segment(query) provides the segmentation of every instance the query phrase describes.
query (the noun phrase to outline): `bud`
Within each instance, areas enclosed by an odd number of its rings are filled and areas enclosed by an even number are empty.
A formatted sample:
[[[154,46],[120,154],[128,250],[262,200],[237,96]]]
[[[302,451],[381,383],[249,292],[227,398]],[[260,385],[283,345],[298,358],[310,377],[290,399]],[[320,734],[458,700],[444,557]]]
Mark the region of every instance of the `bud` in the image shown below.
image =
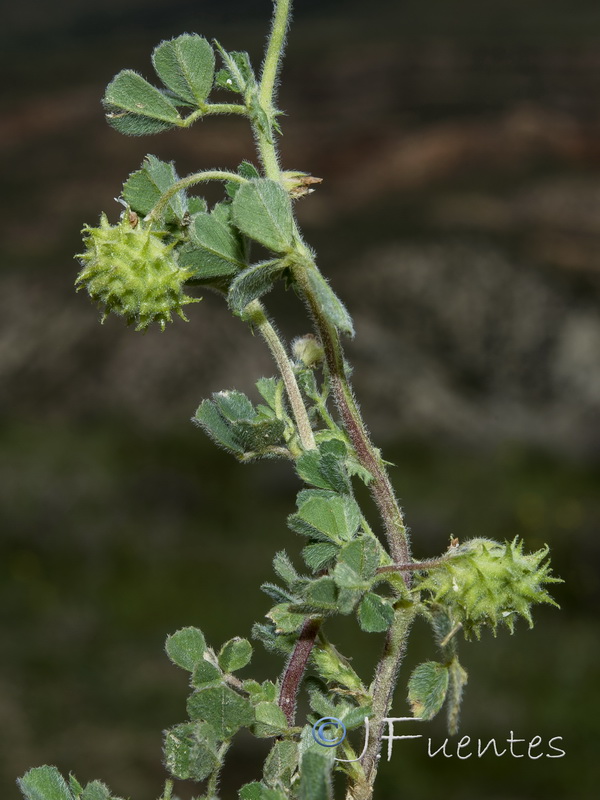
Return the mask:
[[[314,192],[313,186],[322,182],[322,178],[312,176],[304,172],[296,171],[287,171],[282,173],[282,184],[291,197],[295,199]]]
[[[292,344],[292,348],[295,358],[306,367],[313,367],[318,365],[323,359],[324,355],[324,351],[322,346],[313,334],[308,334],[294,340]]]
[[[166,234],[155,230],[128,210],[122,214],[119,224],[111,226],[105,214],[101,216],[99,228],[87,226],[83,229],[86,251],[75,257],[80,258],[83,266],[76,279],[77,289],[86,288],[90,296],[104,310],[102,322],[111,312],[126,318],[128,324],[136,323],[136,330],[145,330],[151,322],[156,321],[164,331],[173,311],[186,321],[182,308],[186,304],[200,301],[184,294],[183,285],[191,276],[190,272],[178,266],[173,250],[174,244],[166,244],[163,240]]]
[[[419,589],[429,591],[432,600],[445,608],[455,624],[461,623],[467,636],[472,630],[479,639],[481,626],[489,625],[496,634],[497,623],[503,623],[513,632],[515,615],[520,615],[533,627],[530,608],[533,603],[557,604],[545,590],[542,584],[563,582],[559,579],[551,576],[549,563],[544,561],[548,553],[548,546],[530,554],[523,554],[523,544],[515,538],[512,542],[500,544],[492,540],[478,538],[466,542],[457,547],[454,553],[429,570],[416,584]]]

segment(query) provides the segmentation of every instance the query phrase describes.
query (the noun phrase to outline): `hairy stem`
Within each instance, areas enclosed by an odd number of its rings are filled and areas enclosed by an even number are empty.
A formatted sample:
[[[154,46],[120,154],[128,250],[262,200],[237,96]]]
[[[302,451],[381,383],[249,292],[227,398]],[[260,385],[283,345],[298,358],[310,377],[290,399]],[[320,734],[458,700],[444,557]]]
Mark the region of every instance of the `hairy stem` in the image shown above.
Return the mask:
[[[316,449],[316,445],[312,429],[303,399],[298,386],[292,365],[282,342],[274,328],[268,319],[261,303],[256,300],[249,303],[245,310],[245,318],[257,327],[266,342],[277,365],[284,383],[302,446],[306,450]]]
[[[146,222],[156,221],[160,217],[171,198],[181,191],[197,184],[213,180],[222,181],[233,181],[239,183],[244,183],[248,180],[236,173],[220,170],[210,170],[192,174],[176,182],[166,191],[162,195],[150,212],[145,217]]]
[[[291,728],[295,723],[295,714],[297,694],[313,647],[321,626],[321,620],[307,618],[304,623],[282,677],[279,698],[279,706],[283,711]]]
[[[379,762],[379,756],[382,744],[383,721],[388,715],[399,670],[405,651],[409,630],[416,612],[414,606],[397,608],[392,626],[387,635],[383,653],[378,665],[371,689],[373,709],[367,748],[361,762],[365,774],[366,782],[356,787],[350,787],[347,796],[347,800],[371,800]]]
[[[307,270],[317,268],[307,247],[303,243],[297,228],[298,260],[294,271],[294,276],[311,312],[325,352],[326,363],[336,404],[359,461],[373,477],[370,485],[371,493],[383,523],[391,555],[396,563],[405,564],[412,562],[408,535],[401,511],[379,452],[372,444],[354,397],[345,369],[343,352],[337,331],[324,314],[307,278]],[[411,623],[414,616],[414,608],[402,608],[396,611],[393,623],[387,635],[383,654],[379,662],[372,686],[373,704],[372,730],[368,747],[362,762],[368,781],[350,788],[350,792],[359,791],[365,796],[355,800],[368,800],[372,795],[372,787],[377,771],[383,721],[388,714]],[[271,33],[264,64],[260,90],[260,103],[272,125],[274,119],[273,94],[289,18],[291,0],[277,0]],[[283,678],[280,704],[289,720],[293,720],[297,692],[318,631],[308,621],[303,628]],[[267,177],[280,182],[281,174],[276,149],[271,137],[260,126],[253,124],[260,157]],[[410,587],[411,571],[404,571],[403,576],[405,584]]]
[[[272,20],[272,25],[262,70],[260,83],[259,98],[263,108],[270,117],[274,109],[273,105],[276,81],[285,44],[285,39],[289,23],[292,0],[275,0],[275,8]]]

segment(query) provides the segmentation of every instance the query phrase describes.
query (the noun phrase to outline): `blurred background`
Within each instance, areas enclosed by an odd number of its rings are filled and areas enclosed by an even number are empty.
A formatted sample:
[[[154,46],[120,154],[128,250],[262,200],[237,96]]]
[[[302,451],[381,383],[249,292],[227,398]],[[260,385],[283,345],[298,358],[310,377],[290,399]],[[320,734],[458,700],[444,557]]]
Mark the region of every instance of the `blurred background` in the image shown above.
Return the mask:
[[[281,88],[283,164],[324,178],[315,194],[297,203],[298,216],[326,274],[355,317],[357,336],[348,346],[358,396],[377,444],[383,448],[409,522],[417,558],[439,554],[453,536],[524,537],[530,549],[550,544],[556,573],[566,580],[553,591],[563,609],[538,608],[535,628],[464,645],[461,658],[470,674],[460,734],[503,743],[510,734],[527,739],[561,736],[565,758],[429,758],[424,740],[398,743],[391,761],[382,765],[376,798],[522,800],[595,797],[598,732],[600,445],[600,7],[596,1],[476,0],[298,0]],[[0,640],[0,793],[11,800],[19,796],[13,780],[31,766],[51,763],[85,781],[100,777],[120,796],[150,800],[162,792],[161,730],[185,719],[186,678],[162,653],[165,635],[187,624],[202,627],[213,646],[248,632],[270,607],[257,586],[272,577],[270,558],[283,546],[296,557],[302,544],[284,526],[298,487],[292,473],[278,464],[239,465],[211,446],[189,420],[200,400],[218,389],[251,389],[256,378],[273,371],[264,348],[214,295],[189,310],[191,322],[141,336],[112,318],[100,327],[96,309],[73,289],[82,223],[95,224],[102,209],[116,222],[121,184],[148,152],[176,163],[179,174],[253,159],[252,140],[243,122],[225,117],[147,139],[124,138],[105,125],[100,104],[105,85],[120,68],[134,68],[152,80],[150,53],[159,40],[192,30],[259,59],[271,9],[269,0],[103,0],[102,4],[22,0],[3,10],[0,59],[4,79],[0,139],[3,180],[0,253]],[[221,785],[224,800],[236,797],[236,786],[257,776],[265,743],[241,737]],[[382,637],[358,635],[354,622],[344,620],[335,637],[366,678],[377,656]],[[418,625],[392,710],[402,717],[409,669],[436,654],[425,629]],[[286,336],[307,332],[300,308],[282,291],[268,300]],[[275,677],[282,665],[257,645],[251,677]],[[442,719],[419,729],[439,747],[445,737]],[[181,784],[180,797],[191,798],[195,787]]]

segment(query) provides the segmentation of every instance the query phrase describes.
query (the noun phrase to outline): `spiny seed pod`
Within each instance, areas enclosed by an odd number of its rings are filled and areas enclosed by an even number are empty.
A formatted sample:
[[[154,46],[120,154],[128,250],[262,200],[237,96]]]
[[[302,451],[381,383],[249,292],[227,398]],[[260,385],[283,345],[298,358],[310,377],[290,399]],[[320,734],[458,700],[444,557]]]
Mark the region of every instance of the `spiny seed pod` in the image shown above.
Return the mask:
[[[80,259],[83,267],[76,280],[77,289],[86,288],[90,296],[104,310],[102,322],[111,312],[126,318],[128,324],[136,323],[136,330],[144,330],[155,320],[164,331],[166,323],[171,321],[171,313],[176,312],[184,321],[188,321],[181,308],[186,304],[200,301],[184,294],[183,285],[192,275],[177,265],[173,251],[173,245],[164,243],[164,233],[154,230],[135,215],[126,210],[117,225],[111,226],[105,214],[101,215],[100,226],[95,228],[87,226],[83,229],[86,251],[76,257]]]
[[[516,538],[511,542],[500,544],[492,540],[480,538],[465,542],[454,549],[451,555],[416,579],[416,587],[430,594],[431,600],[443,606],[450,615],[454,623],[461,623],[467,636],[473,631],[479,639],[481,627],[486,625],[492,628],[495,634],[498,623],[504,623],[513,633],[515,615],[520,615],[533,627],[530,609],[532,603],[544,603],[557,604],[541,585],[563,581],[551,576],[549,562],[543,563],[548,553],[548,546],[530,554],[523,554],[523,544]]]

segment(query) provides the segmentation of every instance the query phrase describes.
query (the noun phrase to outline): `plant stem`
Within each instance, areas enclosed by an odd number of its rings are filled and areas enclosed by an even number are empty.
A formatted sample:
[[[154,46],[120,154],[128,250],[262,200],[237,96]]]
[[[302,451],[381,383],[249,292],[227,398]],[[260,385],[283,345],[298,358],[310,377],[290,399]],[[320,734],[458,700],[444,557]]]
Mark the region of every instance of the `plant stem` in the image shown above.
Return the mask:
[[[192,174],[174,183],[168,190],[163,193],[158,201],[145,218],[145,222],[151,222],[159,219],[170,199],[180,191],[197,184],[213,180],[222,181],[234,181],[238,183],[246,183],[247,179],[236,173],[220,170],[210,170]]]
[[[312,315],[325,352],[326,363],[335,401],[359,461],[372,476],[370,488],[384,526],[392,558],[398,564],[412,563],[407,530],[380,453],[371,442],[358,408],[345,369],[343,352],[337,331],[324,314],[307,280],[307,270],[317,268],[296,227],[298,244],[298,260],[293,271],[296,282],[307,303]],[[373,711],[371,734],[362,764],[368,781],[350,787],[348,796],[356,800],[369,800],[377,771],[383,721],[388,714],[411,623],[415,613],[414,608],[404,606],[396,611],[372,685]],[[264,64],[259,96],[261,105],[272,125],[274,118],[273,93],[289,18],[291,0],[277,0],[271,33]],[[303,628],[283,678],[279,702],[289,720],[293,718],[296,694],[317,634],[314,626],[307,621]],[[274,143],[261,126],[253,123],[259,153],[267,178],[281,182],[281,172]],[[410,587],[412,577],[409,570],[402,574],[406,586]]]
[[[306,666],[321,626],[321,620],[306,618],[282,677],[279,699],[279,706],[283,711],[290,727],[294,726],[297,693],[306,668]]]
[[[262,305],[258,300],[253,300],[246,308],[244,314],[245,318],[257,327],[267,344],[277,365],[284,383],[302,446],[306,450],[316,449],[316,445],[312,429],[304,403],[296,379],[292,365],[279,336],[269,321]]]
[[[404,606],[397,608],[392,626],[388,633],[382,657],[379,662],[372,686],[372,703],[373,711],[367,748],[361,762],[367,783],[349,787],[346,800],[372,800],[373,786],[377,772],[382,741],[384,718],[388,716],[399,669],[402,661],[408,637],[408,633],[416,612],[415,606]]]
[[[262,70],[260,84],[259,97],[261,105],[269,117],[273,117],[275,85],[285,44],[285,39],[290,17],[292,0],[275,0],[275,8],[272,20],[272,25]]]
[[[197,110],[192,112],[177,125],[182,128],[188,128],[196,121],[210,115],[227,114],[236,114],[246,116],[249,112],[245,105],[233,103],[218,103],[220,104],[207,103]]]

